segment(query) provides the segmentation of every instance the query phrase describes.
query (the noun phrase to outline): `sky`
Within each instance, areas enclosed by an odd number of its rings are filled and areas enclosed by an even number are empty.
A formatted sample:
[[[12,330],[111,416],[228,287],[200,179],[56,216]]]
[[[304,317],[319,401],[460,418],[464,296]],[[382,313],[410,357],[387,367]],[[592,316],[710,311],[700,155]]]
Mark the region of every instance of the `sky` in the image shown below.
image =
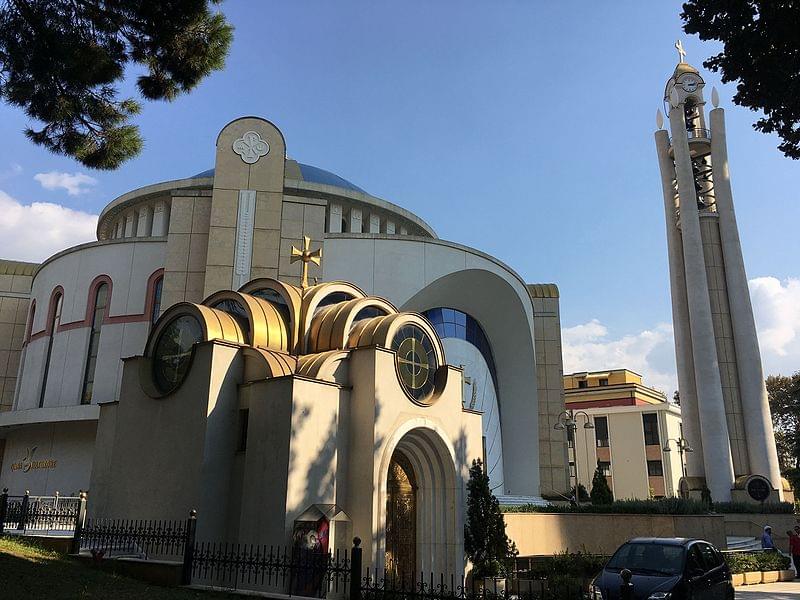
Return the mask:
[[[646,382],[670,394],[676,387],[663,205],[653,134],[664,87],[677,61],[676,39],[682,38],[688,62],[700,68],[709,89],[716,85],[726,117],[734,198],[766,372],[788,374],[800,368],[800,196],[800,162],[787,159],[776,149],[779,140],[751,129],[758,115],[731,103],[735,87],[702,68],[702,61],[720,50],[718,45],[681,33],[680,2],[478,2],[473,0],[421,2],[295,0],[291,2],[227,0],[220,7],[236,30],[225,69],[209,76],[197,89],[171,103],[146,103],[136,121],[146,141],[143,153],[114,172],[95,171],[29,143],[21,131],[31,123],[21,110],[0,103],[0,258],[39,261],[64,247],[94,239],[96,216],[105,204],[127,191],[156,182],[189,176],[213,166],[215,136],[230,119],[250,114],[268,118],[284,132],[290,157],[337,173],[373,194],[407,208],[427,221],[442,238],[477,248],[506,262],[528,282],[556,282],[560,288],[565,372],[627,367],[643,374]],[[137,93],[129,81],[119,88],[125,96]]]

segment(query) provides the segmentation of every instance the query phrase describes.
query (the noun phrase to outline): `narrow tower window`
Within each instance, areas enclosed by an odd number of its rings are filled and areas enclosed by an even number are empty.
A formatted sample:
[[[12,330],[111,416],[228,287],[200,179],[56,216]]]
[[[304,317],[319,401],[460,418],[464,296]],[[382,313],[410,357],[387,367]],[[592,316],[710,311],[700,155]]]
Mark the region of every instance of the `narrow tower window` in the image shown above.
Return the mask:
[[[53,343],[57,330],[60,324],[63,300],[63,296],[59,291],[55,297],[53,303],[53,310],[51,320],[49,326],[49,335],[45,361],[44,371],[39,402],[39,408],[43,407],[48,379]]]
[[[156,322],[160,314],[163,282],[163,276],[160,276],[155,282],[153,287],[152,306],[150,318],[151,326]]]
[[[87,355],[83,388],[81,398],[81,404],[91,404],[96,367],[103,320],[108,300],[108,284],[102,283],[96,289],[94,307],[91,324],[91,330]]]

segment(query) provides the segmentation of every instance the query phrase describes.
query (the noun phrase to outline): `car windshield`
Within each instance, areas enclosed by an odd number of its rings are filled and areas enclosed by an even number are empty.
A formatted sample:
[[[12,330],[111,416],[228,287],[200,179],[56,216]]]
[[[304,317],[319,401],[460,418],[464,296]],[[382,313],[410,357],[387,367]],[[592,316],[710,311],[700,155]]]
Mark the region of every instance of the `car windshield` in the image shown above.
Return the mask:
[[[613,570],[628,569],[635,573],[662,575],[676,575],[682,572],[685,550],[683,546],[652,543],[627,543],[620,547],[610,560],[606,568]]]

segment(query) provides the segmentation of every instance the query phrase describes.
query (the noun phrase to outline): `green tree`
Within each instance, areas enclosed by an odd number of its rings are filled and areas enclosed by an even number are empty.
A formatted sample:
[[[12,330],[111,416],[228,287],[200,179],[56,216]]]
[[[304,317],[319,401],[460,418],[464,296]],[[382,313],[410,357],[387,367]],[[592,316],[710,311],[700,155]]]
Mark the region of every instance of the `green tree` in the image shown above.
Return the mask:
[[[590,495],[591,500],[593,505],[605,505],[613,503],[613,495],[601,466],[598,461],[597,467],[594,473]]]
[[[232,37],[232,28],[221,14],[210,11],[220,0],[0,0],[0,98],[23,109],[28,116],[43,124],[39,129],[27,128],[25,133],[29,139],[53,152],[70,156],[90,168],[113,169],[140,152],[143,144],[138,128],[128,120],[140,111],[140,104],[132,98],[121,98],[115,86],[125,81],[126,69],[135,68],[141,72],[136,82],[140,95],[147,100],[171,100],[192,89],[210,73],[223,67]]]
[[[789,377],[780,375],[767,377],[766,382],[780,467],[784,477],[791,482],[792,486],[795,490],[800,489],[800,371]]]
[[[778,147],[786,156],[795,159],[800,158],[800,34],[800,3],[770,0],[690,0],[684,3],[681,15],[686,33],[699,35],[701,40],[715,40],[722,43],[723,51],[703,62],[705,68],[721,73],[723,82],[738,81],[737,90],[733,100],[736,104],[764,113],[764,117],[757,120],[753,128],[764,133],[776,133],[782,140]]]
[[[464,535],[465,553],[473,565],[473,577],[477,578],[498,576],[506,573],[511,561],[516,554],[516,546],[507,537],[503,518],[497,498],[491,493],[488,475],[484,472],[482,460],[473,460],[470,470],[470,477],[467,483],[467,512]]]

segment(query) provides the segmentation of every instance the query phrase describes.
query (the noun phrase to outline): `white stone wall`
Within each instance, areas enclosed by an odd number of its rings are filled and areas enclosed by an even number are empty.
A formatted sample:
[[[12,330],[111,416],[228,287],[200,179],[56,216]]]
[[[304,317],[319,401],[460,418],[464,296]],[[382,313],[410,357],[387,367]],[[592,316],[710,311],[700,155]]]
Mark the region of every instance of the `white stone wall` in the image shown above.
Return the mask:
[[[149,330],[149,315],[145,315],[147,285],[151,275],[164,265],[164,241],[134,240],[124,242],[98,243],[79,247],[46,263],[34,278],[31,296],[37,303],[32,329],[32,341],[27,345],[15,405],[16,410],[38,408],[49,336],[36,334],[45,330],[52,291],[59,286],[64,290],[61,326],[85,320],[91,284],[99,275],[107,275],[112,281],[109,317],[142,315],[140,320],[128,319],[103,325],[95,377],[93,403],[115,401],[121,375],[121,358],[141,353]],[[44,406],[66,406],[80,404],[90,330],[90,322],[80,326],[56,332],[54,338]]]
[[[530,296],[524,283],[515,273],[498,261],[469,248],[448,242],[415,237],[401,238],[394,236],[365,236],[339,234],[326,236],[323,266],[323,281],[344,280],[353,282],[367,293],[385,297],[403,310],[423,311],[442,306],[454,308],[469,314],[480,323],[490,342],[497,367],[503,446],[505,493],[510,495],[539,496],[538,400],[533,331],[533,312]]]

